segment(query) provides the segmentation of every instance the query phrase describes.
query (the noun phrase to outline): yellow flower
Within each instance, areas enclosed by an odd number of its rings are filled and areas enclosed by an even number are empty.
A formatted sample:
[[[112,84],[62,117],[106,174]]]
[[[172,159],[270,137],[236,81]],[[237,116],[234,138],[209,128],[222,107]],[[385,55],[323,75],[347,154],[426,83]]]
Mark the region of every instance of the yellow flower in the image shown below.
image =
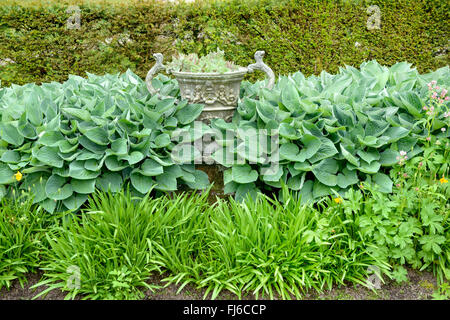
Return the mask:
[[[19,170],[15,175],[14,173],[14,176],[18,182],[19,181],[21,180],[23,176],[20,172]]]
[[[335,198],[333,199],[334,201],[335,202],[339,204],[340,202],[341,204],[343,200],[342,199],[338,197],[339,198]]]
[[[442,177],[439,181],[442,183],[440,184],[447,183],[448,182],[447,178],[446,180],[445,177]]]

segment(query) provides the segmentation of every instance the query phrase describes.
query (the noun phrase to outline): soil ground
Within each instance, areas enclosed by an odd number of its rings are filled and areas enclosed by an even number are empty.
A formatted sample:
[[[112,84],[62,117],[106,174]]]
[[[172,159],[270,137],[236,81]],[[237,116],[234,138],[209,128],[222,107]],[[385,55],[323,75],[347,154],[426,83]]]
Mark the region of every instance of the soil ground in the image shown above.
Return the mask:
[[[303,299],[308,300],[417,300],[426,300],[430,299],[433,292],[436,288],[436,279],[431,272],[420,272],[412,269],[408,269],[408,282],[400,284],[395,283],[395,281],[388,280],[375,292],[360,285],[335,287],[330,291],[320,294],[312,291],[304,296]],[[202,300],[206,289],[198,289],[193,286],[187,285],[177,294],[179,285],[170,285],[154,292],[148,291],[145,292],[145,299],[156,300]],[[19,282],[15,281],[9,290],[4,288],[0,290],[0,300],[27,300],[31,299],[46,288],[45,286],[34,289],[29,288],[41,280],[42,273],[28,275],[28,281],[22,289]],[[40,297],[37,299],[50,300],[63,300],[66,294],[58,290],[52,290],[44,297]],[[217,298],[219,300],[237,300],[237,296],[230,292],[222,291]],[[162,280],[163,276],[152,276],[147,282],[164,287],[165,283]],[[254,300],[255,296],[250,293],[242,297],[242,300]],[[207,299],[211,299],[211,294],[208,294]]]

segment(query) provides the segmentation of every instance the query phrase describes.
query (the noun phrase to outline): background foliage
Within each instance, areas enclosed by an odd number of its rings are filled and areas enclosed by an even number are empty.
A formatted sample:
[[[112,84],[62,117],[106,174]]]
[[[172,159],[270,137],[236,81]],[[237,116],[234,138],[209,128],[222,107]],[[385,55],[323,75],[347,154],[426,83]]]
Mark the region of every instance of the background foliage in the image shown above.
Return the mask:
[[[323,70],[335,72],[343,65],[358,65],[366,60],[375,59],[382,64],[391,65],[399,61],[409,61],[423,73],[448,64],[448,52],[449,8],[447,0],[414,0],[333,1],[329,0],[313,1],[274,0],[235,1],[204,1],[193,4],[171,4],[155,1],[117,3],[113,5],[81,4],[81,29],[68,30],[65,23],[73,13],[67,13],[67,5],[54,2],[47,6],[17,5],[5,4],[0,7],[0,78],[3,85],[66,80],[69,74],[84,76],[86,71],[97,74],[124,72],[128,67],[143,78],[153,62],[152,53],[159,52],[170,55],[179,50],[185,53],[195,52],[201,55],[218,48],[225,51],[227,59],[244,66],[253,62],[253,55],[256,50],[266,50],[266,63],[273,68],[276,74],[285,74],[300,70],[305,74],[318,74]],[[366,24],[370,15],[366,11],[369,5],[378,5],[381,11],[381,30],[367,30]],[[248,79],[254,80],[262,74],[252,74]]]

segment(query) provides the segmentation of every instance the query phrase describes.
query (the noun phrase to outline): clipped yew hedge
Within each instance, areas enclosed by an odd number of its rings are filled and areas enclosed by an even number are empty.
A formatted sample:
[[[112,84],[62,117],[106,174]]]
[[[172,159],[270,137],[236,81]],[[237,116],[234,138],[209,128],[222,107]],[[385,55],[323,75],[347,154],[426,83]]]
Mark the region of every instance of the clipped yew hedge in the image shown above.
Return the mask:
[[[57,2],[52,6],[30,6],[2,4],[0,8],[0,78],[3,86],[13,84],[38,83],[67,80],[69,74],[85,76],[86,72],[97,74],[123,72],[129,68],[142,78],[154,62],[151,54],[159,51],[169,56],[177,50],[204,54],[219,47],[225,51],[228,59],[245,66],[253,61],[253,55],[256,50],[266,50],[266,63],[273,68],[276,74],[286,74],[300,70],[305,74],[319,74],[323,69],[333,73],[338,71],[339,66],[349,65],[358,66],[364,61],[375,59],[382,65],[392,65],[399,61],[409,61],[421,72],[428,72],[448,64],[448,2],[444,0],[376,0],[370,1],[344,0],[338,1],[324,0],[299,1],[287,0],[275,1],[271,0],[249,1],[234,0],[223,2],[205,1],[201,3],[176,5],[159,1],[147,1],[140,4],[126,2],[122,5],[81,4],[81,28],[68,30],[66,24],[73,12],[67,12],[67,4]],[[377,5],[381,12],[381,29],[367,30],[367,22],[372,13],[366,13],[369,5]],[[264,75],[252,74],[247,80],[253,80]]]

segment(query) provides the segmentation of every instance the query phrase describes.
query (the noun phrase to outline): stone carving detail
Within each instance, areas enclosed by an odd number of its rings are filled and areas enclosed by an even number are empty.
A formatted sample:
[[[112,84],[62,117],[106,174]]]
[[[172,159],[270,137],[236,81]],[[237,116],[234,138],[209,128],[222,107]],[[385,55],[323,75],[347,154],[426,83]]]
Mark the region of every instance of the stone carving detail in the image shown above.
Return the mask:
[[[158,93],[159,92],[155,89],[154,89],[151,83],[151,81],[156,74],[160,71],[166,69],[166,66],[163,65],[163,55],[160,53],[156,53],[152,55],[155,58],[156,62],[154,66],[147,73],[145,81],[148,89],[151,94],[154,95]]]
[[[274,73],[271,68],[266,65],[262,60],[265,54],[265,51],[257,51],[254,56],[256,63],[252,64],[250,64],[247,68],[249,73],[250,72],[254,72],[255,70],[259,70],[265,72],[268,78],[268,83],[265,88],[271,89],[273,88],[275,81],[275,77]]]
[[[196,85],[193,90],[186,88],[184,96],[192,103],[197,103],[214,104],[215,102],[219,102],[226,106],[235,106],[238,98],[234,91],[232,87],[226,86],[224,84],[214,85],[211,81],[207,80],[204,85]]]

